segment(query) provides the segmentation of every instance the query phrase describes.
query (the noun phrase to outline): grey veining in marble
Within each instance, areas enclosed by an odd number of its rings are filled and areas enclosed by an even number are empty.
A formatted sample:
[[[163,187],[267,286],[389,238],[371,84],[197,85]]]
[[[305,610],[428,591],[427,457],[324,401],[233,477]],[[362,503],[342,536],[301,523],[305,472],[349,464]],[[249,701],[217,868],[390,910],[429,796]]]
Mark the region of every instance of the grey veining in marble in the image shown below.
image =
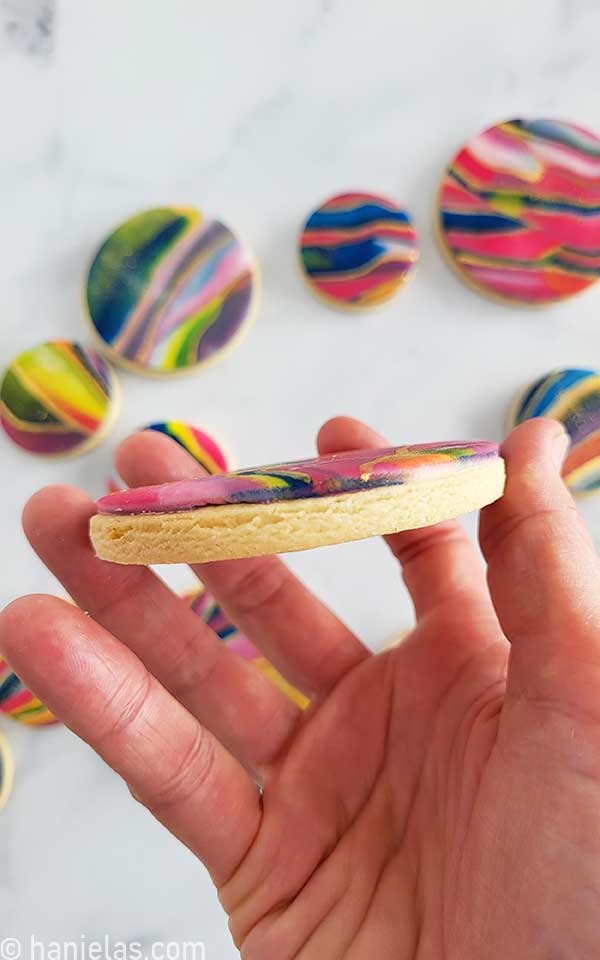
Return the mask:
[[[0,27],[2,34],[2,42],[5,47],[39,58],[49,58],[53,49],[53,36],[55,16],[55,0],[1,0],[0,9]]]

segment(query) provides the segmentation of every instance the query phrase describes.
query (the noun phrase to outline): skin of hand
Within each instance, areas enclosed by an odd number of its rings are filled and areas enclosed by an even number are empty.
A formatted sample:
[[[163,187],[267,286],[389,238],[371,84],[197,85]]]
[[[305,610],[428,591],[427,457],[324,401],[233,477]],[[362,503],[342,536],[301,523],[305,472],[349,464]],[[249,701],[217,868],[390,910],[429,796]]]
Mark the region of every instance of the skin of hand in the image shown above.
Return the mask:
[[[115,566],[94,558],[86,530],[95,506],[82,492],[62,486],[36,493],[24,511],[24,527],[34,548],[82,609],[43,595],[14,601],[0,616],[0,649],[15,670],[68,726],[87,742],[125,779],[133,795],[207,864],[244,960],[525,960],[598,957],[600,931],[600,561],[559,474],[569,440],[558,423],[538,419],[519,426],[502,446],[508,472],[505,496],[481,514],[480,540],[487,567],[457,522],[387,537],[415,605],[416,628],[397,648],[375,656],[275,558],[220,562],[193,568],[227,611],[286,678],[312,699],[304,714],[251,666],[230,652],[148,568]],[[199,468],[177,444],[152,432],[129,437],[116,456],[119,473],[131,486],[196,476]],[[321,453],[386,444],[373,430],[349,418],[335,418],[321,429],[318,442]]]

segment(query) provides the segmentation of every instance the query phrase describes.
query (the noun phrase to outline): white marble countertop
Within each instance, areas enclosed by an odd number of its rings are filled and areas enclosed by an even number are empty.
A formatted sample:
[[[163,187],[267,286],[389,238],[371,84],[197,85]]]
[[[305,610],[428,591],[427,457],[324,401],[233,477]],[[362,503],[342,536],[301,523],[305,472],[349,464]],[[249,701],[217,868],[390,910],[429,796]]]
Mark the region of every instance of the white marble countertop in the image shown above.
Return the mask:
[[[445,163],[466,136],[499,119],[518,114],[558,116],[600,130],[600,60],[597,54],[600,14],[598,0],[506,0],[501,9],[477,0],[423,0],[419,2],[336,0],[227,0],[214,6],[200,0],[62,0],[0,0],[0,174],[2,322],[0,363],[40,338],[86,336],[79,297],[83,270],[97,240],[120,219],[140,208],[170,201],[195,204],[235,225],[252,244],[263,266],[264,294],[258,322],[241,348],[225,362],[194,378],[160,383],[123,375],[124,407],[115,432],[96,452],[78,461],[45,463],[24,457],[0,438],[1,604],[23,592],[56,590],[56,584],[32,554],[20,531],[19,514],[26,497],[43,483],[68,481],[98,495],[117,441],[144,421],[176,417],[195,420],[225,439],[239,465],[309,455],[319,423],[339,411],[363,417],[398,442],[502,435],[506,408],[516,388],[554,366],[600,364],[600,289],[552,309],[532,313],[485,301],[462,285],[440,258],[431,231],[433,194]],[[7,721],[0,724],[16,752],[17,778],[11,802],[0,818],[0,935],[54,939],[109,936],[126,941],[203,939],[209,960],[235,957],[224,920],[203,868],[131,799],[125,787],[90,751],[64,730],[29,731]],[[375,189],[394,195],[414,212],[423,255],[416,277],[399,297],[372,315],[347,317],[327,310],[309,297],[296,273],[294,239],[301,220],[315,202],[344,187]],[[291,563],[373,646],[409,620],[410,608],[394,567],[379,542],[368,542],[294,556]],[[589,500],[584,512],[600,540],[600,504]]]

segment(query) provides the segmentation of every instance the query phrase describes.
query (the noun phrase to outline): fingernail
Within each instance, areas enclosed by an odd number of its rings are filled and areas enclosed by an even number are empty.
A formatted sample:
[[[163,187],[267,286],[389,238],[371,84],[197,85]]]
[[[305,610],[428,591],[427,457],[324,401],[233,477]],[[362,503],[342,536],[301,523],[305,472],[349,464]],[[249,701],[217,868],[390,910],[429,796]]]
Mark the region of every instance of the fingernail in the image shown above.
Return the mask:
[[[557,469],[561,471],[570,445],[570,436],[564,429],[554,437],[552,446],[553,454],[553,459]]]

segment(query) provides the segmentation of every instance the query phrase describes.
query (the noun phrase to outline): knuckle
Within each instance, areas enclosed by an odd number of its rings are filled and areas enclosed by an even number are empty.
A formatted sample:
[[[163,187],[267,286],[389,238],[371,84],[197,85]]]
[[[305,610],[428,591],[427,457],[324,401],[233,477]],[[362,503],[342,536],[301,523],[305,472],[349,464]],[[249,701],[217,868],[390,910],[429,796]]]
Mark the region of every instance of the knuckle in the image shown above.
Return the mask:
[[[392,547],[393,554],[405,569],[426,555],[431,551],[442,546],[449,546],[453,545],[464,546],[466,538],[464,534],[453,525],[443,526],[439,525],[419,531],[408,537],[399,539]]]
[[[154,781],[151,797],[141,798],[145,805],[155,810],[164,810],[174,806],[184,805],[193,797],[209,789],[216,760],[216,745],[214,740],[204,728],[198,725],[190,744],[182,751],[173,766],[162,778]]]
[[[238,617],[249,616],[274,603],[286,588],[292,576],[283,563],[276,557],[269,557],[256,561],[249,561],[240,570],[240,574],[231,586],[226,599],[233,606]]]
[[[552,546],[556,544],[557,535],[564,536],[566,530],[577,531],[578,536],[581,536],[580,521],[575,503],[568,503],[554,508],[539,508],[523,513],[514,512],[503,518],[490,528],[481,533],[481,547],[489,564],[500,550],[516,540],[529,542],[529,544],[542,547],[546,544]]]
[[[108,740],[119,739],[128,734],[128,732],[138,724],[145,711],[152,686],[152,676],[144,671],[138,681],[133,681],[130,675],[123,677],[119,683],[105,709],[106,721],[103,728],[99,733],[98,740],[100,744]],[[100,718],[100,727],[102,728],[102,718]]]
[[[178,652],[174,654],[173,662],[166,667],[163,683],[175,699],[182,703],[188,703],[196,700],[202,690],[211,680],[221,657],[224,649],[220,644],[215,643],[213,648],[204,643],[199,647],[196,636],[196,643],[183,644]],[[200,639],[205,639],[203,630]]]
[[[107,581],[107,589],[106,596],[96,603],[92,612],[95,620],[101,624],[110,623],[113,616],[123,603],[129,603],[133,595],[137,594],[143,580],[146,575],[146,568],[140,567],[134,567],[123,575],[120,570],[118,577],[112,577],[116,582]]]

